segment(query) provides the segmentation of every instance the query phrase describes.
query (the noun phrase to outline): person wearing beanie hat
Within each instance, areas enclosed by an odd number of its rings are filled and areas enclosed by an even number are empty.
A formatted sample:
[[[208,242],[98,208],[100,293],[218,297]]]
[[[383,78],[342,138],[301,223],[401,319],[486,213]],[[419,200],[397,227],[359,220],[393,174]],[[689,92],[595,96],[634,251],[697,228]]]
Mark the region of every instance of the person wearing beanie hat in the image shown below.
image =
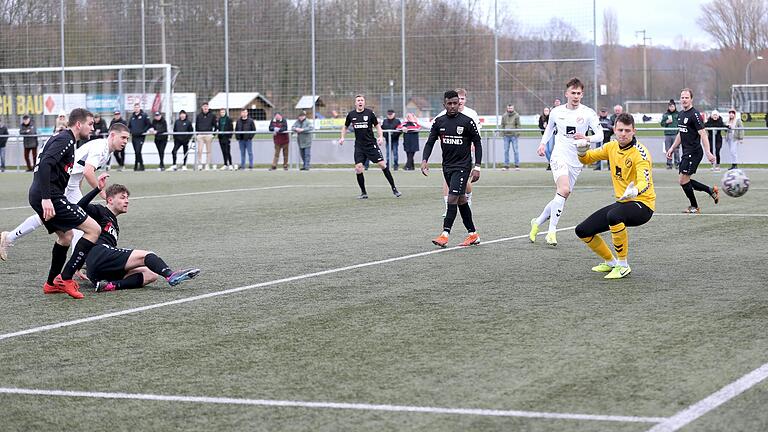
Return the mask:
[[[172,157],[172,165],[171,170],[175,171],[179,168],[184,171],[187,170],[187,158],[189,150],[189,141],[191,140],[193,129],[192,123],[188,118],[185,110],[181,110],[176,121],[174,122],[173,131],[174,146],[171,153]],[[177,152],[180,147],[183,148],[183,164],[177,165]]]
[[[300,170],[310,170],[310,162],[313,125],[311,120],[307,119],[307,115],[306,111],[301,111],[298,116],[297,120],[292,125],[291,129],[296,135],[300,154],[303,164]]]
[[[664,147],[666,153],[674,142],[674,140],[678,132],[678,113],[674,99],[669,99],[668,108],[666,112],[662,114],[660,125],[665,128],[664,133],[665,142]],[[676,169],[680,163],[680,152],[676,150],[672,158],[668,158],[666,161],[666,169],[673,169],[673,162]]]
[[[723,142],[722,132],[721,128],[725,128],[726,126],[719,112],[716,109],[711,112],[710,116],[704,124],[705,128],[715,128],[715,130],[708,131],[710,138],[714,137],[715,138],[710,140],[710,150],[715,154],[716,162],[711,169],[714,171],[720,171],[720,166],[719,168],[721,158],[720,155]]]

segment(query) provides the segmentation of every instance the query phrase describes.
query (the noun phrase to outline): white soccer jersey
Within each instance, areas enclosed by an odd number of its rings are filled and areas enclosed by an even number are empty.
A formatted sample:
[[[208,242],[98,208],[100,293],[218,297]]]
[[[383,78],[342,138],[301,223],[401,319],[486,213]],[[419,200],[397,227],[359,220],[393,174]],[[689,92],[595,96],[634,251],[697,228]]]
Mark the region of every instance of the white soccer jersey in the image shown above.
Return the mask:
[[[603,140],[603,132],[599,122],[599,118],[593,109],[581,104],[575,109],[569,109],[566,104],[555,107],[551,110],[547,127],[541,141],[546,144],[556,127],[555,143],[550,158],[574,167],[583,167],[578,158],[573,136],[577,133],[585,134],[590,128],[595,134],[586,138],[591,142],[600,144]]]
[[[469,117],[474,121],[479,131],[480,128],[481,130],[481,125],[479,117],[476,111],[470,108],[465,106],[460,112],[461,113],[468,116]],[[436,118],[446,114],[446,110],[443,110],[433,118],[437,119]]]
[[[92,165],[97,170],[103,168],[108,163],[111,156],[112,155],[106,138],[90,140],[79,148],[75,150],[74,163],[70,176],[70,183],[74,178],[78,185],[83,176],[83,174],[86,164]]]

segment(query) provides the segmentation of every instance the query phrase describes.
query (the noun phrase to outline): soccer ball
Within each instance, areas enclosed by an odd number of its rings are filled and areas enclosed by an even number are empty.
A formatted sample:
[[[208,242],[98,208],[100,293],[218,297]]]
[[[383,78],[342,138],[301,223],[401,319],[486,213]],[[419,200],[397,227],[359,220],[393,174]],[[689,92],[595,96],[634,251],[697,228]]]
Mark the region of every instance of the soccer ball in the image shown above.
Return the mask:
[[[724,174],[722,180],[722,186],[725,193],[732,197],[739,197],[745,194],[748,190],[750,183],[750,181],[746,174],[741,169],[731,169]]]

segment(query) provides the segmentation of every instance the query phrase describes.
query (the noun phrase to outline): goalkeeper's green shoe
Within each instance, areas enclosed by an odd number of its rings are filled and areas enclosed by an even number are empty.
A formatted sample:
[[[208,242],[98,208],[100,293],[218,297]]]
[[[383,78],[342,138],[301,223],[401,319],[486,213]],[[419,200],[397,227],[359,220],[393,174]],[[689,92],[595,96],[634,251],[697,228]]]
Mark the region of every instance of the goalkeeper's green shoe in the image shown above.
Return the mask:
[[[604,262],[600,264],[591,268],[592,271],[597,272],[607,273],[612,271],[614,267]]]
[[[603,278],[608,279],[618,279],[623,278],[629,275],[631,271],[630,266],[623,266],[617,265],[611,270],[612,271]]]
[[[531,229],[529,234],[529,238],[530,242],[534,243],[539,230],[539,226],[536,218],[535,218],[531,220]]]

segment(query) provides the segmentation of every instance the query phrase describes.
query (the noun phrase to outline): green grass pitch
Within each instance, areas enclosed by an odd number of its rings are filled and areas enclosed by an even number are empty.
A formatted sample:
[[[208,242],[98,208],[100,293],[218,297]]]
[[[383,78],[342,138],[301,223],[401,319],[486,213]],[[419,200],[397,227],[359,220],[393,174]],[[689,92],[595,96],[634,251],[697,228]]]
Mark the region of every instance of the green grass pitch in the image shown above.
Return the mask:
[[[112,172],[111,181],[126,184],[132,192],[129,212],[121,217],[121,246],[153,250],[174,267],[200,266],[201,277],[172,289],[158,282],[144,289],[97,294],[84,284],[85,300],[41,293],[54,238],[39,230],[13,247],[7,262],[0,262],[0,430],[371,431],[644,431],[768,362],[768,296],[764,245],[768,240],[768,171],[749,169],[753,189],[739,199],[724,196],[716,207],[708,196],[697,194],[703,215],[681,215],[687,201],[673,172],[656,168],[657,212],[647,225],[629,229],[631,277],[609,282],[589,269],[599,261],[569,228],[559,232],[557,248],[527,241],[529,222],[555,194],[551,174],[540,168],[508,172],[484,170],[474,192],[473,213],[483,243],[476,247],[439,251],[429,242],[442,229],[441,171],[393,173],[404,197],[393,198],[377,168],[365,173],[370,199],[361,202],[352,170],[142,173]],[[685,426],[685,431],[764,430],[768,427],[768,384],[760,382]],[[609,174],[585,169],[567,205],[559,227],[573,227],[598,208],[612,202]],[[24,174],[0,175],[0,228],[8,230],[32,213],[25,196],[31,177]],[[713,185],[721,177],[703,166],[696,179]],[[465,231],[458,217],[450,247],[461,242]],[[23,394],[20,390],[83,393]],[[176,301],[180,302],[128,313],[133,309]],[[40,329],[56,323],[70,323],[60,328]],[[32,328],[31,334],[8,336]]]

